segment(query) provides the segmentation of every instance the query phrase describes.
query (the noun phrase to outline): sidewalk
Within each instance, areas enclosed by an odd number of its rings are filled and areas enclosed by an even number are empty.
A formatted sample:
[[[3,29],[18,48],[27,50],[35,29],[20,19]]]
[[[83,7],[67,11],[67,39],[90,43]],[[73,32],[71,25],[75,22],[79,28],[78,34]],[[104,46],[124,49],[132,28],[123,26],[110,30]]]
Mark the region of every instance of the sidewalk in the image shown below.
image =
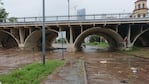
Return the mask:
[[[48,76],[47,79],[44,80],[42,84],[85,84],[86,82],[86,76],[85,78],[86,74],[84,68],[84,62],[80,60],[76,60],[72,62],[68,62],[56,72]]]

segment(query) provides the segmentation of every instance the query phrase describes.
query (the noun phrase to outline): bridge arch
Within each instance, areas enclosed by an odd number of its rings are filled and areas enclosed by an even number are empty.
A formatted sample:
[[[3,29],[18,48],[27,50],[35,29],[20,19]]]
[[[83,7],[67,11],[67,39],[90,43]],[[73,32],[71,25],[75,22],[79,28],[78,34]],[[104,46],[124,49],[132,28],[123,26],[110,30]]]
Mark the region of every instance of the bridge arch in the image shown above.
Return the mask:
[[[123,48],[124,47],[123,38],[117,33],[113,30],[111,29],[96,27],[92,28],[86,30],[80,34],[77,38],[74,43],[74,47],[76,51],[79,50],[80,50],[81,46],[81,44],[86,37],[90,35],[94,35],[94,34],[102,36],[107,40],[109,44],[111,49],[118,49],[119,50]]]
[[[6,31],[2,30],[0,30],[0,43],[1,47],[6,48],[12,48],[20,46],[19,45],[19,41],[10,33]]]
[[[134,39],[131,45],[133,46],[139,37],[145,33],[145,32],[149,31],[149,27],[148,29],[146,29],[137,35]]]
[[[24,43],[24,49],[27,50],[41,50],[42,44],[42,30],[37,30],[33,32],[32,32],[26,39]],[[46,49],[53,47],[52,46],[53,41],[55,40],[58,35],[58,32],[54,30],[50,29],[47,29],[46,32]]]

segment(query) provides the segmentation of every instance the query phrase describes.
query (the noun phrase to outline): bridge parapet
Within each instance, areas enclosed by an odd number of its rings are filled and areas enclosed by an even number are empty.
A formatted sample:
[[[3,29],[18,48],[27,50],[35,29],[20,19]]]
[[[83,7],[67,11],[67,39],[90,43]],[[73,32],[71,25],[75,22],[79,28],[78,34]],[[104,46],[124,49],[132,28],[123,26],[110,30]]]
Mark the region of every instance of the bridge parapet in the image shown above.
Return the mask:
[[[147,17],[143,18],[137,18],[131,17],[132,13],[115,13],[113,14],[101,14],[85,15],[86,16],[82,15],[83,16],[72,15],[68,17],[69,16],[46,16],[45,20],[46,22],[46,24],[55,25],[68,25],[67,23],[75,24],[79,23],[84,24],[97,23],[104,24],[102,23],[110,24],[125,23],[133,23],[137,22],[136,23],[140,22],[144,23],[145,22],[149,22],[148,20],[149,18],[149,13]],[[42,24],[42,17],[16,17],[12,19],[8,18],[0,19],[0,21],[3,21],[0,23],[0,27],[14,26],[29,25],[37,25],[41,26]],[[83,19],[78,19],[78,17],[86,17]]]

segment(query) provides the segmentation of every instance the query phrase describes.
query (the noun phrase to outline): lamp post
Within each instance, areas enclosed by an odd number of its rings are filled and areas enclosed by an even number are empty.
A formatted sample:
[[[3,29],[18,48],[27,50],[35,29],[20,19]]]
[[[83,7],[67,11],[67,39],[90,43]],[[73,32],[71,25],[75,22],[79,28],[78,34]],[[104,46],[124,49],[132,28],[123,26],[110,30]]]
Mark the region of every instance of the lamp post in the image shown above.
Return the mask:
[[[63,48],[64,50],[64,45],[63,44],[64,44],[63,40],[64,42],[63,35],[62,29],[60,29],[61,31],[62,41],[62,60],[66,59],[64,57],[64,51]]]
[[[68,0],[68,20],[70,20],[70,0]]]
[[[45,61],[46,54],[46,48],[45,50],[46,44],[46,37],[45,33],[46,35],[45,30],[45,0],[43,0],[42,3],[42,12],[43,16],[41,17],[43,17],[42,22],[42,57],[43,65],[45,65],[45,64],[46,59]]]

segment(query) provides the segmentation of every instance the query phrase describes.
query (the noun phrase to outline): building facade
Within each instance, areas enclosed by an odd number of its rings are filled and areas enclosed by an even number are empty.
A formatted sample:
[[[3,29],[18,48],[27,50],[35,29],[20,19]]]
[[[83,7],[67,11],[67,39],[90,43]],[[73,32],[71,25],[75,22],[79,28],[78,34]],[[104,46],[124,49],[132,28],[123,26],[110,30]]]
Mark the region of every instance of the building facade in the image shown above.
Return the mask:
[[[77,19],[80,20],[85,20],[86,16],[85,18],[86,12],[85,8],[84,8],[82,9],[77,10]]]
[[[136,18],[140,18],[143,17],[141,18],[146,17],[149,15],[147,15],[148,13],[147,0],[137,0],[135,3],[135,9],[133,11],[133,17]]]

